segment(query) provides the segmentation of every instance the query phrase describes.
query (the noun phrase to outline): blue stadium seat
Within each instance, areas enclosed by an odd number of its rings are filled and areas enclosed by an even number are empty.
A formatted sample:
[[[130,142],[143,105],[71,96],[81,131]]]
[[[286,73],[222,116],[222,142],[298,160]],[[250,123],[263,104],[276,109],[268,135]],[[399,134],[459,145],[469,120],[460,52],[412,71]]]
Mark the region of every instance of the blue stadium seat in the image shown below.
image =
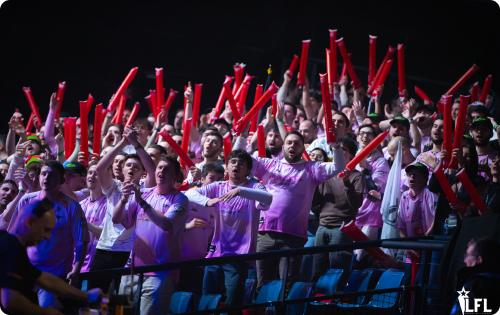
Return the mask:
[[[283,284],[281,280],[274,280],[272,281],[267,283],[262,286],[256,298],[255,303],[259,304],[269,302],[274,302],[279,300],[281,292],[283,288]]]
[[[307,298],[311,296],[313,288],[313,283],[307,282],[295,282],[290,289],[286,301],[291,300]],[[288,304],[286,310],[286,315],[301,315],[305,314],[305,309],[308,303],[302,303],[298,304]]]
[[[374,274],[374,269],[365,269],[363,270],[353,270],[349,276],[347,281],[342,290],[344,292],[360,292],[367,291],[368,289]],[[367,300],[366,295],[356,297],[356,304],[365,304]]]
[[[190,292],[179,291],[173,293],[171,297],[170,306],[170,314],[180,314],[193,311],[195,303],[195,297],[194,293]]]
[[[317,281],[315,285],[315,294],[326,295],[331,295],[335,293],[340,279],[343,273],[343,269],[328,269],[325,274],[320,277]]]
[[[366,305],[359,304],[341,303],[337,303],[336,307],[340,309],[350,309],[364,307],[367,311],[371,310],[380,309],[391,309],[395,307],[399,297],[399,292],[389,292],[391,293],[374,294]],[[392,269],[388,269],[381,275],[377,284],[374,290],[378,290],[394,288],[400,288],[402,281],[404,277],[404,272],[399,270]]]
[[[201,296],[198,306],[198,311],[207,310],[212,310],[217,308],[222,297],[222,295],[220,294],[206,294]]]

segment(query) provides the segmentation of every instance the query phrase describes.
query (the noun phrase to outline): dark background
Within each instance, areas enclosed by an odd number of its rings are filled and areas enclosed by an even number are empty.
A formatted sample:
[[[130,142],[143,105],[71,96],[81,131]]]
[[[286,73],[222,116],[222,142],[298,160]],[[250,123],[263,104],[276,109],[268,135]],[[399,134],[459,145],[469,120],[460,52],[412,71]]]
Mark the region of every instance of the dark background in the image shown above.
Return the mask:
[[[43,116],[47,113],[48,101],[51,92],[56,90],[58,81],[67,81],[63,111],[75,116],[78,112],[78,100],[86,99],[87,93],[92,93],[97,101],[106,103],[132,66],[141,68],[128,93],[130,108],[134,100],[142,100],[150,88],[154,88],[154,67],[163,67],[165,72],[165,87],[182,91],[185,82],[203,83],[202,111],[207,112],[215,103],[225,74],[233,75],[232,65],[236,62],[246,62],[248,72],[257,76],[256,82],[265,82],[267,65],[273,64],[273,79],[281,85],[282,74],[294,53],[300,54],[300,43],[302,39],[312,38],[309,72],[313,85],[317,85],[317,71],[324,72],[324,49],[328,44],[328,28],[337,28],[346,41],[359,75],[366,86],[369,34],[378,35],[377,48],[377,64],[383,58],[388,44],[406,43],[407,86],[412,93],[414,84],[418,85],[435,99],[444,92],[475,62],[481,67],[481,72],[473,78],[482,81],[487,74],[493,73],[493,89],[499,91],[500,19],[498,5],[488,0],[442,2],[420,1],[303,1],[299,2],[267,1],[196,2],[192,1],[36,1],[10,0],[3,4],[0,13],[0,103],[2,107],[0,133],[7,132],[7,121],[16,107],[29,117],[29,109],[22,92],[21,86],[30,86]],[[389,98],[396,96],[397,68],[394,66],[384,95]],[[181,106],[182,100],[179,94],[174,106]]]

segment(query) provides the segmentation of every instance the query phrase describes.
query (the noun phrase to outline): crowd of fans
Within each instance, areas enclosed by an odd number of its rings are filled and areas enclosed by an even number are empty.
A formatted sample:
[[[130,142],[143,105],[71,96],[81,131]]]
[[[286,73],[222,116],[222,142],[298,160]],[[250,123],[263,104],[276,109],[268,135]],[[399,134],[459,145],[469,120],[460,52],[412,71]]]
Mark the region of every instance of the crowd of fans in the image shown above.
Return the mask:
[[[291,71],[286,71],[277,94],[276,111],[271,106],[262,110],[260,123],[265,133],[265,152],[259,152],[259,139],[256,130],[233,133],[234,117],[229,101],[218,118],[213,110],[197,117],[193,115],[193,89],[190,84],[185,91],[185,107],[177,109],[173,122],[165,111],[138,118],[131,125],[124,128],[131,110],[124,110],[122,118],[112,123],[115,112],[106,112],[100,139],[93,138],[92,123],[88,127],[90,153],[88,159],[80,149],[80,133],[78,128],[74,153],[65,152],[64,119],[54,119],[58,102],[55,93],[50,97],[48,119],[36,129],[26,130],[23,115],[16,110],[9,121],[9,130],[0,152],[0,229],[14,233],[23,209],[40,200],[48,201],[55,214],[53,233],[28,249],[29,260],[37,269],[77,284],[81,272],[128,266],[135,266],[303,247],[312,225],[317,225],[314,245],[348,243],[353,241],[340,227],[353,221],[369,239],[379,239],[386,220],[382,206],[386,185],[394,185],[388,174],[395,161],[402,164],[399,179],[401,195],[393,227],[401,237],[451,234],[459,228],[463,217],[500,210],[500,122],[494,119],[495,105],[492,91],[483,102],[475,101],[468,105],[463,136],[451,153],[444,148],[443,103],[411,98],[406,90],[388,104],[381,103],[382,85],[370,96],[361,88],[353,88],[346,74],[331,88],[331,130],[326,130],[321,94],[308,86],[307,79],[303,86],[297,85]],[[242,262],[177,271],[152,272],[146,275],[142,289],[141,314],[167,313],[170,293],[179,288],[207,293],[216,277],[225,288],[225,306],[235,306],[241,303],[243,283],[250,267]],[[291,282],[299,275],[301,260],[293,257],[289,260],[279,258],[256,261],[257,287],[288,272]],[[317,279],[330,266],[348,268],[354,253],[343,251],[313,257],[313,279]],[[388,137],[353,169],[346,169],[345,165],[386,129]],[[37,287],[38,299],[31,297],[31,302],[42,307],[60,308],[58,297],[42,287]],[[487,207],[480,209],[456,174],[463,168]],[[187,154],[196,165],[188,167],[162,133],[166,133],[180,146],[188,139]],[[114,277],[102,275],[89,280],[88,287],[108,291]],[[451,203],[435,173],[442,168],[452,192],[460,201]],[[451,116],[454,123],[457,119],[460,99],[454,94]],[[187,136],[183,134],[185,123],[190,118],[197,121]],[[92,152],[92,144],[100,140],[102,149],[99,155]],[[356,259],[361,262],[366,253],[355,251]],[[335,135],[334,141],[326,141],[328,131]],[[456,161],[455,167],[448,167],[450,159]],[[2,278],[2,287],[12,283]],[[231,150],[226,150],[228,136]],[[462,92],[469,94],[465,85]]]

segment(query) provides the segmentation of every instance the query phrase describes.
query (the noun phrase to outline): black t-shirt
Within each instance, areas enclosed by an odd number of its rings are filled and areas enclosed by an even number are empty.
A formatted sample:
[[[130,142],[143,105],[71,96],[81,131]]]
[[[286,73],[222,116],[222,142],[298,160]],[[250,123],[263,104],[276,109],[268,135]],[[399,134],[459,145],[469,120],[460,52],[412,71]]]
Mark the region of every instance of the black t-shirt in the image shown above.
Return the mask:
[[[38,304],[37,296],[34,291],[35,282],[41,274],[41,271],[36,268],[31,264],[27,255],[26,250],[15,236],[4,231],[0,231],[0,288],[7,288],[16,290],[32,302]]]

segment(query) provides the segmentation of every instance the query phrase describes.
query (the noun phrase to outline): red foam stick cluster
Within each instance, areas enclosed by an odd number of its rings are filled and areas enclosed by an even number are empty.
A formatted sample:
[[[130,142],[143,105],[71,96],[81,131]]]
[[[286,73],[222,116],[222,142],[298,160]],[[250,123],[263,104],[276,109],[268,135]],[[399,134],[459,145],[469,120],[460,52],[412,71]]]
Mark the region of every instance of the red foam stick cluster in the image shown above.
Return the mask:
[[[420,87],[416,86],[414,88],[415,92],[424,102],[424,104],[432,104],[432,100],[431,99]]]
[[[247,74],[243,80],[242,85],[241,83],[238,89],[234,95],[234,98],[237,102],[242,97],[242,93],[247,92],[245,89],[248,90],[250,84],[253,78],[254,77],[248,74]]]
[[[469,103],[470,96],[461,95],[460,98],[459,108],[456,121],[455,122],[455,131],[453,139],[452,150],[456,149],[461,147],[461,143],[465,128],[465,122],[467,114],[467,107]],[[458,162],[456,158],[452,157],[448,166],[448,168],[454,169],[458,167]],[[448,153],[451,154],[451,152]]]
[[[405,57],[404,44],[398,44],[397,46],[397,50],[398,72],[398,92],[400,97],[404,97],[404,90],[406,90],[405,65]]]
[[[129,86],[136,75],[138,71],[138,67],[133,67],[129,72],[125,78],[112,98],[108,106],[108,112],[110,112],[114,111],[121,97]]]
[[[309,51],[311,40],[303,40],[302,43],[302,47],[300,59],[300,67],[297,80],[297,85],[302,86],[305,84],[305,80],[307,73],[307,67]]]
[[[271,113],[273,117],[276,117],[278,107],[277,100],[277,95],[276,93],[272,95],[271,109]]]
[[[62,108],[62,104],[63,102],[66,85],[66,83],[64,80],[63,82],[59,82],[57,91],[56,95],[56,99],[58,103],[58,107],[57,105],[55,116],[55,117],[57,121],[60,117],[61,112]]]
[[[374,87],[372,91],[372,93],[373,93],[383,85],[384,85],[387,78],[390,72],[391,67],[392,67],[393,62],[390,58],[390,60],[387,60],[382,69],[379,76],[375,78],[375,81],[373,85],[372,86]]]
[[[269,100],[271,99],[272,95],[278,91],[278,87],[273,80],[269,87],[259,99],[241,119],[241,120],[237,121],[233,128],[236,133],[240,133],[244,130],[246,126],[251,120],[255,115],[258,115],[258,113]]]
[[[227,164],[227,162],[232,151],[232,142],[230,133],[228,132],[223,138],[223,144],[224,160]]]
[[[170,145],[170,146],[177,154],[182,162],[184,166],[189,168],[195,166],[195,165],[186,152],[182,150],[182,149],[172,138],[168,133],[163,130],[158,134]]]
[[[475,186],[470,179],[465,170],[464,168],[457,173],[457,177],[463,185],[465,189],[474,203],[474,205],[478,210],[480,215],[487,211],[487,206],[483,199],[480,195]]]
[[[325,130],[327,143],[331,143],[335,142],[335,134],[333,133],[332,116],[332,108],[329,90],[328,85],[327,74],[320,74],[321,91],[322,95],[323,111],[324,109]]]
[[[289,70],[289,75],[292,76],[293,76],[296,70],[299,63],[299,59],[298,55],[294,54],[293,58],[292,59],[291,63],[288,70]]]
[[[357,242],[365,241],[369,241],[369,238],[355,225],[354,220],[343,226],[340,229],[340,231],[346,234],[353,240]],[[379,247],[369,247],[365,249],[367,253],[371,255],[374,259],[380,260],[387,259],[388,255],[383,252]]]
[[[337,30],[335,29],[329,29],[329,61],[330,63],[328,68],[329,76],[329,85],[333,88],[333,84],[337,82],[338,78],[337,73],[337,64],[338,60],[337,55],[337,42],[336,44],[337,36]]]
[[[134,122],[137,117],[140,107],[140,106],[139,102],[135,102],[129,117],[125,125],[125,127],[131,126]]]
[[[479,70],[479,67],[475,64],[473,64],[462,76],[445,94],[448,95],[452,95],[456,93],[465,83],[468,80]]]
[[[225,79],[224,86],[225,96],[228,101],[231,110],[233,115],[233,119],[234,121],[238,121],[241,117],[237,107],[236,101],[232,93],[230,85],[231,85],[232,78],[228,76],[226,76],[226,81]]]
[[[32,113],[33,113],[36,118],[36,122],[35,127],[40,130],[43,121],[39,112],[39,109],[35,101],[31,91],[30,87],[23,87],[23,92],[28,103]]]
[[[121,95],[120,98],[120,102],[119,102],[117,110],[114,117],[113,118],[112,123],[122,125],[123,121],[123,115],[125,108],[126,103],[126,99],[124,95]],[[150,99],[153,99],[151,100],[156,99],[156,94],[153,95],[155,96]]]
[[[352,64],[351,60],[344,42],[343,38],[341,38],[336,41],[347,68],[347,71],[352,81],[354,89],[357,89],[361,87],[361,82],[358,77],[356,73]]]
[[[369,52],[368,73],[368,85],[371,85],[376,73],[376,44],[377,36],[369,35]]]
[[[434,175],[438,181],[439,184],[449,203],[454,206],[457,206],[460,211],[463,208],[458,206],[461,204],[459,200],[453,191],[449,182],[444,173],[443,168],[444,167],[439,167],[438,169],[434,171]]]
[[[394,54],[395,50],[395,48],[391,46],[388,46],[388,48],[384,57],[378,69],[372,82],[368,89],[367,94],[370,95],[371,95],[373,91],[376,87],[374,85],[380,76],[381,72],[382,72],[387,61],[391,59]]]
[[[101,143],[100,138],[101,140],[102,125],[106,114],[106,110],[103,108],[103,104],[101,103],[97,105],[96,106],[94,116],[93,138],[93,140],[94,138],[92,150],[93,148],[93,154],[98,155],[99,157],[101,150]]]
[[[359,152],[356,155],[352,160],[348,162],[345,168],[346,170],[351,171],[364,159],[374,150],[382,143],[389,133],[389,130],[386,130],[373,139],[370,143]]]
[[[235,64],[233,67],[234,73],[234,82],[232,92],[233,95],[236,95],[236,93],[240,87],[242,83],[244,71],[244,67],[239,64]],[[235,99],[237,99],[236,96]]]
[[[487,76],[484,81],[483,86],[480,97],[479,96],[479,101],[485,104],[487,97],[491,88],[492,82],[492,74],[491,74]]]
[[[242,114],[245,112],[246,108],[246,102],[249,86],[250,88],[250,82],[248,81],[243,81],[243,83],[241,85],[239,91],[238,89],[239,94],[237,95],[238,97],[236,98],[237,102],[238,108],[239,113]]]
[[[258,152],[258,156],[261,157],[266,157],[265,138],[266,137],[264,127],[262,124],[259,124],[257,130],[257,138]]]
[[[64,130],[64,147],[65,159],[67,160],[71,155],[74,150],[76,141],[76,124],[77,118],[75,117],[66,117],[68,118],[64,118],[63,126]]]
[[[201,100],[203,84],[199,83],[200,84],[195,84],[194,96],[193,101],[193,112],[192,114],[194,126],[198,127],[199,123],[199,116],[200,112]]]
[[[447,151],[448,155],[451,155],[452,145],[452,118],[451,114],[452,100],[452,95],[445,95],[442,102],[443,106],[443,138],[442,149]],[[449,159],[442,162],[444,165],[448,165]]]

